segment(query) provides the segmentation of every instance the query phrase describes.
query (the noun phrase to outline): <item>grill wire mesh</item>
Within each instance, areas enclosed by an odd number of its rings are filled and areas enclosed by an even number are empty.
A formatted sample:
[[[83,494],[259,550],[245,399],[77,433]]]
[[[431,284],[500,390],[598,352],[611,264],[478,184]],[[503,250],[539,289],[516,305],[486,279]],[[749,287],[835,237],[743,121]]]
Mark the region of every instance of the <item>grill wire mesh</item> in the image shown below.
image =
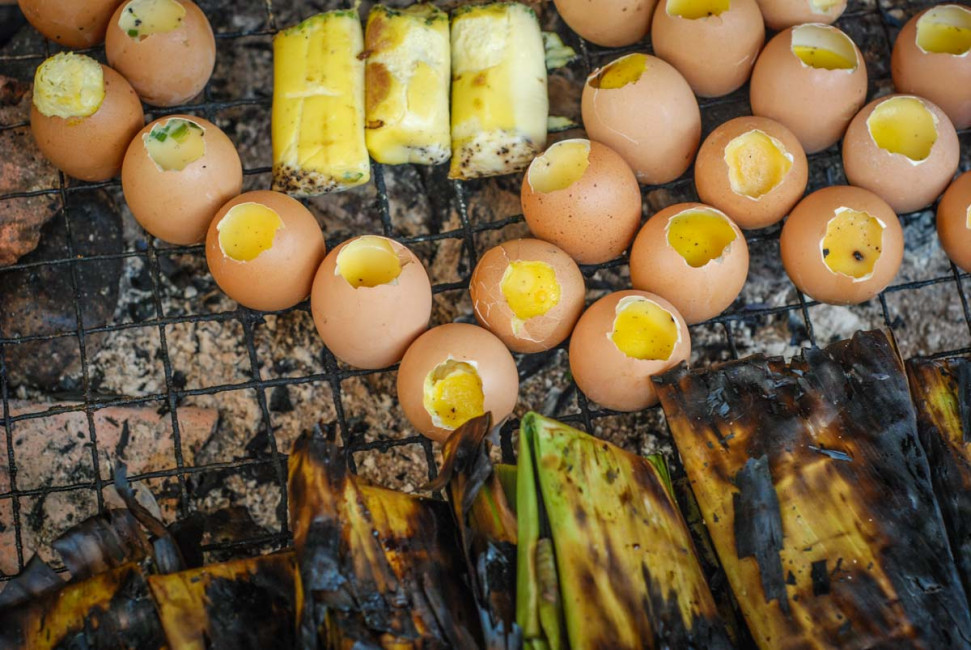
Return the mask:
[[[353,370],[342,365],[321,345],[322,371],[288,376],[267,376],[257,350],[255,331],[264,323],[264,315],[247,309],[167,315],[162,304],[160,267],[175,256],[204,256],[203,246],[168,247],[143,237],[145,245],[132,246],[118,254],[89,255],[80,250],[71,232],[78,230],[80,215],[72,207],[72,197],[80,192],[120,187],[117,179],[102,183],[79,183],[60,175],[55,187],[31,191],[15,191],[0,195],[0,213],[9,201],[39,196],[58,197],[62,205],[68,244],[57,259],[19,263],[0,269],[0,286],[8,273],[63,266],[69,267],[73,294],[73,326],[61,331],[15,337],[0,330],[0,387],[6,454],[10,485],[0,496],[0,530],[13,528],[18,570],[29,560],[24,542],[25,501],[43,499],[57,492],[94,491],[99,511],[106,507],[102,489],[112,481],[101,468],[96,412],[107,407],[159,405],[171,421],[174,462],[173,468],[130,476],[134,482],[174,478],[178,487],[178,515],[187,516],[191,509],[186,487],[193,477],[217,470],[223,476],[255,467],[269,467],[282,495],[277,506],[278,531],[209,543],[204,550],[243,555],[289,545],[286,494],[286,451],[276,441],[267,393],[278,387],[314,383],[328,384],[333,396],[334,421],[354,470],[356,451],[387,453],[396,447],[419,446],[427,464],[429,479],[436,475],[436,454],[430,442],[412,432],[402,438],[367,440],[353,424],[342,398],[342,384],[352,378],[394,372]],[[205,464],[187,462],[178,413],[188,398],[244,389],[255,392],[259,415],[268,438],[268,454]],[[18,456],[13,437],[18,422],[72,412],[83,413],[95,479],[75,484],[24,488],[17,483]],[[76,402],[36,412],[14,413],[8,356],[15,345],[74,337],[80,352],[80,396]],[[387,169],[375,163],[372,170],[377,199],[376,225],[371,229],[410,245],[438,246],[447,239],[460,241],[465,253],[460,280],[435,283],[433,293],[455,295],[467,288],[468,276],[485,247],[480,235],[523,222],[520,215],[482,222],[470,216],[469,197],[479,187],[476,183],[438,182],[452,194],[446,199],[458,213],[459,227],[418,234],[402,234],[394,223],[386,179]],[[148,395],[101,395],[91,381],[96,372],[89,349],[91,338],[133,328],[157,330],[157,349],[152,351],[164,370],[164,390]],[[203,323],[241,330],[246,358],[246,381],[189,388],[178,376],[167,339],[172,325]],[[93,326],[84,324],[85,298],[81,285],[82,265],[122,261],[139,257],[149,270],[155,315],[146,319]],[[811,312],[816,304],[794,290],[785,305],[736,304],[723,315],[692,328],[693,334],[704,329],[706,341],[696,349],[695,359],[730,358],[763,350],[758,339],[741,347],[736,340],[741,327],[775,318],[786,319],[794,345],[819,343]],[[930,3],[884,0],[850,0],[850,7],[837,24],[853,36],[862,24],[877,35],[863,50],[871,71],[870,93],[889,90],[889,50],[896,32],[910,15]],[[253,0],[235,3],[234,13],[248,15],[259,28],[237,31],[217,30],[217,58],[228,56],[234,42],[261,38],[265,48],[281,24],[280,9],[303,18],[325,7],[323,3],[276,0]],[[971,315],[963,284],[968,277],[951,264],[946,271],[911,281],[898,280],[867,307],[879,309],[884,327],[897,333],[909,327],[887,302],[895,293],[929,291],[931,287],[944,287],[950,301],[958,300],[964,328],[971,334]],[[222,110],[258,106],[267,120],[254,128],[269,130],[270,89],[254,96],[225,100],[214,96],[210,82],[200,103],[163,110],[146,110],[154,118],[164,114],[192,113],[213,121]],[[601,420],[617,415],[588,403],[571,384],[549,409],[550,414],[592,432]],[[593,68],[639,46],[617,49],[598,48],[559,28],[578,53],[577,73],[583,79]],[[844,182],[835,149],[810,156],[810,189]],[[601,265],[581,268],[593,292],[625,288],[613,273],[626,267],[626,257]],[[701,101],[705,135],[726,118],[720,116],[723,107],[745,101],[747,87],[726,98]],[[57,48],[45,39],[42,51],[0,54],[0,73],[15,66],[34,68]],[[662,191],[689,201],[694,195],[689,174],[665,186],[644,188],[645,202],[650,205],[650,194]],[[778,226],[746,234],[750,249],[777,251]],[[513,459],[513,434],[518,422],[510,421],[503,426],[501,451],[506,462]],[[536,369],[551,354],[516,357],[523,379]],[[966,354],[971,338],[963,334],[947,349],[929,350],[935,356]],[[269,166],[246,167],[246,181],[268,179]],[[968,169],[969,132],[961,132],[962,170]],[[902,216],[903,225],[929,219],[926,212]],[[198,2],[205,11],[228,3],[212,0]],[[0,124],[0,131],[26,128],[25,122]],[[447,170],[441,166],[430,173],[444,179]],[[306,302],[290,311],[310,312]],[[876,68],[882,75],[874,74],[873,60],[885,62]],[[103,61],[102,48],[89,52]],[[338,243],[328,231],[328,248]],[[13,576],[0,572],[0,585]],[[575,409],[563,405],[575,398]]]

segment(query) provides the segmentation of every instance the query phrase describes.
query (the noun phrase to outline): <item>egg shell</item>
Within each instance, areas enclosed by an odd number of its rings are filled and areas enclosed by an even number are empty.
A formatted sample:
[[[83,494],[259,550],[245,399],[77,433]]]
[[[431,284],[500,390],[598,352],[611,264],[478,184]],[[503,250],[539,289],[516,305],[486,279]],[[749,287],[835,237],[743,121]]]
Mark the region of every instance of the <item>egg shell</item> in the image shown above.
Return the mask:
[[[939,5],[920,12],[909,20],[900,31],[894,44],[891,59],[891,69],[894,86],[898,92],[921,96],[937,104],[948,116],[956,129],[961,130],[971,127],[971,68],[971,52],[957,55],[924,51],[917,43],[917,23],[929,11],[943,7],[955,7],[971,14],[971,9],[960,5]]]
[[[831,70],[809,67],[791,51],[794,27],[781,32],[769,41],[760,55],[753,71],[750,87],[750,100],[753,114],[774,119],[787,127],[797,136],[807,154],[818,152],[834,144],[840,139],[852,118],[864,104],[867,91],[867,73],[864,60],[856,44],[852,43],[858,64],[854,70]],[[815,25],[818,29],[829,30],[845,35],[839,29],[822,25]]]
[[[419,432],[435,441],[444,442],[452,430],[435,426],[423,403],[425,377],[440,364],[450,359],[474,364],[482,383],[484,412],[491,412],[494,422],[499,422],[511,414],[517,402],[519,384],[517,368],[513,357],[501,340],[482,327],[461,323],[450,323],[433,328],[418,337],[407,350],[399,367],[397,378],[397,396],[407,418]]]
[[[314,216],[298,201],[282,193],[261,190],[244,193],[226,203],[213,218],[206,237],[206,257],[210,272],[219,286],[228,296],[242,305],[254,310],[273,311],[286,309],[297,304],[309,296],[315,274],[324,257],[325,249],[323,234]],[[284,225],[277,231],[272,246],[248,262],[237,261],[223,253],[219,240],[218,226],[223,217],[234,207],[244,203],[255,203],[264,205],[277,213]]]
[[[971,228],[969,228],[969,214],[971,214],[971,172],[965,172],[954,181],[944,193],[938,206],[936,219],[937,229],[942,247],[952,262],[965,272],[971,272]]]
[[[732,0],[729,9],[719,14],[695,19],[689,19],[667,13],[669,0],[661,0],[653,19],[651,39],[655,54],[674,66],[683,75],[696,95],[703,97],[717,97],[729,94],[742,86],[749,78],[759,52],[765,42],[765,31],[761,13],[755,0]]]
[[[609,147],[598,142],[589,141],[588,167],[579,179],[566,188],[546,193],[533,190],[528,170],[524,176],[521,191],[521,201],[525,220],[533,235],[560,247],[581,264],[596,264],[605,262],[618,256],[628,247],[641,223],[642,203],[639,185],[633,171],[620,155]],[[535,158],[529,169],[538,164]]]
[[[831,24],[842,15],[846,8],[847,1],[843,0],[822,11],[813,4],[812,0],[757,0],[767,26],[774,31],[779,31],[798,24],[813,23]]]
[[[516,239],[492,248],[483,254],[473,272],[470,283],[470,293],[477,321],[498,337],[513,351],[523,353],[540,352],[556,346],[569,336],[584,307],[585,287],[583,276],[573,259],[565,252],[553,244],[536,239]],[[513,326],[515,315],[502,293],[501,284],[507,268],[512,261],[543,261],[552,267],[560,288],[560,298],[557,304],[544,314],[524,321],[517,334]]]
[[[584,126],[590,139],[607,145],[619,154],[633,170],[640,184],[662,184],[680,177],[691,164],[700,142],[701,130],[700,112],[696,98],[684,77],[671,65],[657,57],[647,55],[646,69],[637,81],[616,89],[601,89],[593,85],[603,69],[595,70],[588,78],[582,91],[581,108]]]
[[[633,44],[641,40],[648,32],[656,0],[554,0],[557,12],[566,24],[581,37],[595,44],[606,47],[619,47]]]
[[[785,270],[798,289],[817,301],[838,305],[858,304],[874,297],[893,280],[902,262],[904,243],[902,229],[896,214],[879,196],[865,189],[847,186],[832,186],[813,192],[797,205],[785,223],[780,238],[781,257]],[[820,243],[826,232],[827,224],[841,207],[865,212],[884,223],[881,254],[874,265],[872,273],[868,279],[859,282],[846,275],[832,272],[823,260]]]
[[[95,182],[107,180],[117,175],[121,169],[128,145],[144,124],[144,114],[138,97],[127,81],[113,69],[102,65],[105,88],[105,96],[98,110],[85,118],[65,118],[43,115],[32,103],[30,118],[32,132],[38,147],[47,159],[65,174],[84,181]]]
[[[311,292],[311,307],[316,328],[325,344],[338,359],[354,367],[368,369],[384,368],[399,362],[410,344],[427,329],[432,307],[432,290],[428,276],[422,263],[409,248],[391,239],[383,238],[389,243],[402,264],[401,271],[395,282],[370,287],[366,286],[354,287],[337,272],[337,258],[343,248],[354,239],[344,242],[329,252],[316,274]]]
[[[574,330],[569,347],[570,368],[575,382],[586,397],[607,408],[627,412],[639,410],[655,405],[658,400],[651,378],[689,359],[691,350],[690,336],[683,318],[669,302],[651,293],[635,290],[626,290],[609,294],[598,300],[583,313]],[[642,360],[627,356],[610,339],[618,303],[627,296],[639,296],[652,301],[672,314],[679,328],[680,337],[668,360]]]
[[[241,161],[235,147],[226,134],[215,125],[204,119],[187,115],[170,115],[149,124],[133,139],[127,150],[122,169],[122,186],[127,204],[138,223],[153,236],[171,244],[186,245],[204,241],[214,215],[228,201],[240,193],[243,178]],[[145,139],[156,124],[168,122],[173,119],[186,119],[204,128],[205,154],[180,170],[162,170],[151,158],[145,145]]]
[[[109,20],[121,0],[17,0],[20,8],[28,22],[43,35],[47,38],[69,48],[87,48],[95,46],[103,42]]]
[[[927,158],[916,163],[903,154],[889,152],[879,147],[871,136],[867,122],[875,109],[892,97],[914,97],[905,95],[893,95],[880,98],[865,106],[850,123],[842,143],[842,153],[845,175],[850,184],[870,190],[882,198],[899,214],[915,211],[933,203],[946,188],[956,172],[960,157],[959,142],[955,129],[944,112],[930,101],[915,97],[934,115],[937,128],[937,138]]]
[[[131,38],[120,28],[119,19],[128,2],[119,6],[109,23],[106,35],[106,55],[109,63],[125,76],[145,103],[162,107],[175,106],[186,102],[201,93],[214,69],[216,52],[214,35],[208,19],[199,7],[190,0],[175,0],[187,10],[182,25],[169,32],[152,34],[142,38]]]
[[[702,201],[723,211],[742,229],[755,229],[767,227],[781,221],[803,196],[808,180],[808,162],[801,144],[792,131],[773,119],[747,116],[732,119],[716,128],[702,143],[695,163],[694,180],[698,195]],[[768,192],[756,199],[734,191],[731,184],[730,171],[725,152],[727,146],[736,138],[754,130],[760,131],[782,144],[786,153],[792,156],[792,166],[781,182]]]
[[[688,324],[698,323],[717,316],[734,302],[746,281],[749,264],[748,246],[743,233],[728,216],[709,206],[699,203],[683,203],[670,206],[653,215],[638,233],[631,250],[630,263],[631,283],[635,289],[649,292],[665,298],[675,307]],[[735,233],[735,239],[726,247],[721,256],[700,267],[692,267],[668,242],[667,232],[670,219],[691,210],[712,210],[725,219]]]

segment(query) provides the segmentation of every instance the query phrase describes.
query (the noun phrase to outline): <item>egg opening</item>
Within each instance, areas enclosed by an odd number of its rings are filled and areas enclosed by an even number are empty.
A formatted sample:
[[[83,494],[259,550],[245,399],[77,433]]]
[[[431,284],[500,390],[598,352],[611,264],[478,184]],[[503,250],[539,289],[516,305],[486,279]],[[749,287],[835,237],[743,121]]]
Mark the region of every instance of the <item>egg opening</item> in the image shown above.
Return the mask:
[[[513,329],[517,334],[523,323],[532,318],[544,315],[560,302],[561,288],[553,268],[550,264],[540,261],[515,260],[507,266],[500,282],[500,290],[505,300],[514,314]]]
[[[151,35],[166,33],[173,31],[181,26],[186,16],[186,10],[184,6],[175,0],[131,0],[125,7],[120,16],[118,22],[119,27],[129,38],[141,40]]]
[[[937,53],[964,56],[971,50],[971,10],[957,5],[945,5],[928,10],[917,22],[917,30],[916,41],[919,48],[926,53]]]
[[[71,52],[61,52],[47,59],[40,65],[35,73],[33,103],[42,114],[48,117],[59,117],[64,119],[88,117],[98,111],[105,97],[105,86],[103,70],[101,64],[89,57]]]
[[[371,288],[386,284],[395,284],[402,271],[402,261],[388,240],[382,237],[366,235],[357,238],[344,246],[338,254],[335,269],[335,275],[340,275],[354,288],[366,287]]]
[[[730,9],[731,0],[669,0],[666,4],[666,13],[671,16],[676,16],[687,19],[694,19],[718,16],[722,13]]]
[[[690,209],[671,217],[666,226],[666,234],[668,245],[678,253],[688,265],[694,268],[700,268],[712,261],[720,258],[725,254],[736,237],[735,232],[725,216],[714,210]]]
[[[206,153],[205,130],[202,126],[190,120],[179,118],[173,118],[157,124],[142,137],[147,153],[160,171],[181,171],[190,164],[203,157]]]
[[[756,200],[769,193],[781,184],[792,167],[794,157],[787,150],[783,143],[760,130],[754,129],[732,139],[725,147],[724,159],[729,171],[729,179],[732,191],[737,194]]]
[[[620,58],[612,62],[600,70],[588,82],[591,87],[604,90],[619,89],[638,81],[647,69],[647,55],[640,53],[634,53]]]
[[[681,338],[681,332],[673,315],[654,301],[640,296],[626,296],[619,301],[615,309],[615,317],[609,337],[618,350],[630,358],[649,361],[668,361]]]
[[[841,4],[842,0],[808,0],[811,10],[815,13],[824,14],[837,5]]]
[[[849,37],[838,30],[821,25],[813,24],[808,24],[794,27],[791,34],[791,51],[807,67],[830,70],[844,70],[853,71],[857,69],[859,63],[855,47]]]
[[[529,184],[534,191],[542,193],[548,193],[565,189],[577,182],[585,173],[589,165],[590,144],[588,140],[576,139],[562,141],[553,145],[543,154],[535,158],[528,169],[527,176]]]
[[[966,227],[967,229],[971,230],[971,205],[969,205],[967,210],[966,223],[965,221]]]
[[[247,202],[234,206],[225,215],[216,226],[220,248],[224,256],[228,257],[238,262],[250,262],[272,247],[277,231],[285,226],[278,212],[260,203]]]
[[[434,367],[425,377],[423,388],[423,405],[435,426],[443,429],[454,430],[469,420],[484,414],[484,395],[482,381],[474,362],[459,361],[450,358]]]
[[[836,215],[827,222],[826,232],[820,243],[820,251],[824,262],[831,272],[852,278],[855,283],[869,279],[881,254],[885,224],[880,220],[865,212],[843,207],[836,210]]]
[[[915,97],[902,96],[889,99],[877,105],[867,120],[867,125],[870,136],[875,144],[882,149],[892,154],[899,154],[908,158],[911,162],[918,163],[928,158],[938,137],[937,119],[921,100]]]

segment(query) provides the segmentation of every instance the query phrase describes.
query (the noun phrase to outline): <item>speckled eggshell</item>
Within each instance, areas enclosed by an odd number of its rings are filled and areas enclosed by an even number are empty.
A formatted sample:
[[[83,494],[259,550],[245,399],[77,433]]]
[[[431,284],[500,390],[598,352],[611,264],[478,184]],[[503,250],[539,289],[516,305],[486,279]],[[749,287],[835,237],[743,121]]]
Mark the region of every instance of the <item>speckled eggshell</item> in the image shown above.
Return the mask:
[[[831,24],[837,20],[846,9],[847,1],[842,0],[824,11],[814,7],[811,0],[757,0],[767,26],[775,32],[798,24],[813,23]]]
[[[48,39],[68,48],[89,48],[104,42],[106,29],[110,18],[121,0],[17,0],[20,8],[28,22]]]
[[[941,244],[951,261],[965,272],[971,272],[971,228],[969,224],[971,213],[971,172],[965,172],[954,181],[944,193],[938,206],[936,219],[937,229]]]
[[[641,40],[648,32],[656,0],[554,0],[557,11],[565,23],[581,37],[595,44],[606,47],[620,47],[633,44]]]
[[[583,313],[574,330],[569,347],[569,356],[571,372],[577,385],[586,397],[607,408],[628,412],[639,410],[655,405],[658,400],[651,378],[690,358],[691,346],[689,332],[683,318],[669,302],[656,295],[636,290],[626,290],[612,293],[598,300]],[[678,325],[680,336],[668,360],[660,361],[642,360],[627,356],[610,339],[618,303],[627,296],[639,296],[652,301],[672,314]]]

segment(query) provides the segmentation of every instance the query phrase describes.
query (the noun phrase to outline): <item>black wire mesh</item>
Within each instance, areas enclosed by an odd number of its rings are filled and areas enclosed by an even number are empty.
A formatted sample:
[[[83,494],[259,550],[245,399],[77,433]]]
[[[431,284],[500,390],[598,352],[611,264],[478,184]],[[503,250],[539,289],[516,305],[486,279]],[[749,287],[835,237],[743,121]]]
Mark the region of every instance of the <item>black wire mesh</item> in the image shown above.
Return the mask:
[[[132,482],[175,479],[179,516],[191,512],[187,483],[206,473],[221,472],[220,477],[254,468],[269,468],[280,491],[276,531],[212,542],[205,550],[238,553],[285,546],[290,542],[286,497],[286,451],[278,445],[267,394],[277,388],[321,383],[330,386],[334,416],[353,470],[356,452],[373,451],[387,453],[396,447],[420,447],[431,479],[436,475],[436,454],[431,443],[413,432],[400,438],[368,440],[352,422],[357,414],[347,412],[341,390],[349,379],[394,373],[394,369],[361,372],[342,365],[320,344],[318,372],[266,373],[257,346],[257,330],[265,324],[265,315],[242,308],[169,314],[162,303],[162,266],[184,256],[203,258],[203,246],[167,247],[145,238],[145,244],[112,254],[84,254],[72,235],[80,218],[72,208],[74,195],[100,188],[118,188],[118,179],[102,183],[77,183],[59,174],[56,186],[45,189],[15,191],[0,195],[0,211],[8,201],[48,195],[60,198],[67,236],[63,254],[53,259],[19,263],[0,269],[0,285],[6,273],[68,267],[73,291],[73,327],[17,337],[0,331],[0,390],[9,484],[0,486],[0,532],[12,530],[18,570],[25,565],[24,521],[26,504],[60,492],[94,491],[98,511],[106,507],[102,488],[111,482],[101,469],[96,413],[104,408],[123,406],[159,406],[171,421],[174,468],[131,475]],[[190,463],[183,444],[179,413],[188,398],[244,390],[255,393],[259,417],[266,435],[267,453],[210,463]],[[444,166],[427,172],[436,178],[433,188],[447,188],[447,200],[458,214],[458,227],[439,226],[422,233],[404,233],[395,223],[385,166],[373,165],[373,181],[377,194],[375,230],[411,246],[439,246],[446,241],[459,241],[464,253],[457,280],[435,282],[433,293],[453,295],[463,292],[480,253],[486,248],[484,235],[522,224],[519,214],[484,221],[470,216],[469,199],[482,185],[445,181]],[[14,432],[17,423],[65,413],[84,413],[94,479],[65,485],[18,486],[18,461]],[[695,362],[770,350],[763,339],[740,342],[749,324],[783,320],[792,345],[824,343],[811,315],[818,306],[790,286],[791,299],[776,305],[741,299],[725,314],[691,328],[704,341],[696,347]],[[81,363],[79,400],[33,412],[14,412],[8,353],[15,345],[76,338]],[[158,331],[155,354],[163,370],[162,390],[104,395],[95,389],[92,379],[96,371],[87,347],[92,338],[134,329]],[[86,301],[80,284],[84,266],[136,259],[147,265],[154,315],[139,319],[93,325],[85,322]],[[173,362],[170,340],[171,327],[206,324],[242,334],[246,365],[239,382],[189,387]],[[889,51],[896,31],[911,14],[930,3],[886,0],[850,0],[850,7],[838,24],[862,46],[870,71],[870,96],[889,90]],[[912,325],[895,313],[894,296],[945,287],[949,301],[958,300],[968,334],[947,338],[943,349],[925,350],[939,357],[971,352],[971,314],[963,284],[969,277],[951,264],[946,271],[893,284],[872,304],[849,310],[850,314],[878,313],[877,323],[899,333]],[[325,7],[323,3],[276,0],[251,0],[234,4],[233,14],[256,27],[237,31],[216,29],[219,57],[229,56],[234,43],[259,42],[265,49],[274,33],[294,16],[305,17]],[[593,432],[600,421],[619,415],[591,404],[571,384],[551,390],[544,411]],[[221,98],[209,83],[200,102],[165,110],[147,109],[152,118],[177,112],[198,114],[211,121],[223,111],[257,106],[267,118],[257,129],[269,130],[269,90],[238,98]],[[644,188],[645,217],[668,204],[694,198],[690,174],[665,186]],[[601,265],[582,267],[592,297],[611,289],[624,289],[625,257]],[[705,135],[724,120],[746,111],[747,87],[729,97],[701,102]],[[560,25],[558,29],[580,54],[577,73],[581,80],[594,68],[635,47],[607,50],[585,43]],[[833,149],[810,156],[810,188],[843,182],[838,153]],[[777,258],[779,226],[746,234],[754,263],[758,255],[771,256],[770,267],[786,283]],[[35,66],[52,53],[52,45],[45,40],[42,52],[0,53],[0,67]],[[524,380],[564,347],[553,352],[516,358]],[[248,184],[265,186],[270,168],[250,165],[244,171]],[[503,428],[501,451],[507,461],[514,457],[512,435],[517,423],[511,420]],[[929,212],[902,216],[905,227],[917,224],[926,232]],[[962,170],[969,168],[969,132],[962,132]],[[25,128],[26,122],[0,124],[0,131]],[[228,3],[212,0],[198,3],[206,10]],[[310,312],[306,303],[286,312]],[[550,7],[545,23],[558,23]],[[328,247],[335,245],[334,233],[328,232]],[[12,576],[0,572],[0,584]],[[101,49],[89,53],[102,58]]]

